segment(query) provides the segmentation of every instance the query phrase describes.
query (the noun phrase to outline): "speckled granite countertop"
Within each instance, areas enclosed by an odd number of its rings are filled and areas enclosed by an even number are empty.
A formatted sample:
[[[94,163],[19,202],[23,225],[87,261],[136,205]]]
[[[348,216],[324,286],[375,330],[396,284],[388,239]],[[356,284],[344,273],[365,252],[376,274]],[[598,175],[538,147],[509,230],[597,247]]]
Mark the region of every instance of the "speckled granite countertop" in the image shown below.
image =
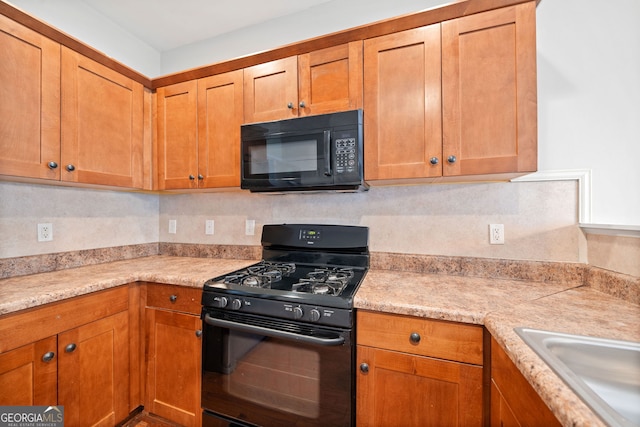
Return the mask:
[[[576,284],[547,283],[522,280],[499,279],[383,270],[375,268],[369,271],[354,300],[355,308],[475,324],[485,325],[547,404],[565,426],[603,426],[602,422],[547,366],[513,331],[513,327],[524,326],[555,331],[629,340],[640,341],[640,306]],[[160,255],[57,271],[9,278],[0,280],[0,315],[136,281],[145,281],[193,287],[200,287],[208,279],[250,265],[256,261],[245,260],[180,257]]]

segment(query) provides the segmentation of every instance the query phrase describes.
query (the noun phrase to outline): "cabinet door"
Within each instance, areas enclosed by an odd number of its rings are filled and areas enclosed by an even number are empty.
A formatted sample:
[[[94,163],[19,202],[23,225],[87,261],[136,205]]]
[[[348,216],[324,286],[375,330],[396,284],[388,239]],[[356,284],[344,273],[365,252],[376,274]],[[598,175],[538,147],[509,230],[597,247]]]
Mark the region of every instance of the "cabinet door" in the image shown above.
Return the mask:
[[[176,312],[154,309],[146,309],[147,373],[147,395],[145,407],[151,412],[185,426],[199,426],[201,417],[200,400],[201,368],[201,321],[199,316]]]
[[[452,163],[446,162],[443,167],[444,176],[536,171],[537,165],[537,105],[535,27],[535,2],[531,2],[461,18],[442,23],[443,65],[443,156],[456,156],[456,161]]]
[[[491,407],[490,412],[491,426],[500,427],[520,426],[525,427],[547,426],[552,427],[561,425],[555,416],[547,406],[493,337],[491,337]]]
[[[60,163],[60,45],[0,14],[0,49],[2,56],[0,63],[0,174],[59,180],[60,176],[60,167],[48,167],[50,162]]]
[[[240,129],[243,119],[243,70],[238,70],[198,80],[198,167],[199,178],[198,188],[231,187],[240,186]]]
[[[197,154],[197,81],[194,80],[165,87],[158,88],[156,95],[157,110],[158,185],[160,189],[172,189],[193,188],[197,187],[196,177],[198,173]]]
[[[56,337],[54,336],[18,348],[4,353],[0,354],[0,406],[12,406],[16,405],[25,406],[44,406],[57,405],[57,350]]]
[[[357,425],[362,426],[399,426],[432,427],[449,426],[479,426],[483,425],[482,410],[482,367],[369,347],[357,345],[357,357],[359,368],[357,375]],[[368,371],[363,372],[363,362],[368,366]]]
[[[420,178],[438,176],[442,174],[441,161],[442,135],[441,118],[441,69],[440,24],[429,26],[370,39],[364,41],[364,132],[366,136],[365,153],[365,176],[366,180],[409,178]],[[432,165],[430,158],[436,159]]]
[[[65,426],[112,426],[126,418],[129,413],[129,344],[128,313],[124,311],[65,332],[58,335],[58,382],[59,404],[65,406]]]
[[[300,55],[298,59],[299,98],[300,115],[313,115],[362,108],[363,74],[363,51],[361,40]]]
[[[61,148],[62,165],[61,180],[66,181],[134,188],[142,188],[144,168],[143,157],[144,148],[143,121],[143,86],[136,82],[80,54],[62,47],[62,75],[61,81],[62,113]]]
[[[267,121],[297,117],[299,113],[298,96],[297,57],[294,56],[257,65],[244,69],[244,123]]]

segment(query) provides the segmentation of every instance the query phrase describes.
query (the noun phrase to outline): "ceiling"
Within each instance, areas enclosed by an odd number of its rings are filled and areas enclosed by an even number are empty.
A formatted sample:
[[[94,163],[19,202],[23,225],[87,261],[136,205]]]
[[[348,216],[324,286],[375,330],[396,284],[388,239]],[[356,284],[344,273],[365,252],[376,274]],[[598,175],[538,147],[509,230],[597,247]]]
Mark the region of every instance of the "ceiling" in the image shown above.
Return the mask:
[[[126,30],[158,51],[163,52],[256,24],[301,11],[331,0],[160,0],[47,0],[50,7],[59,2],[59,7],[73,7],[74,4],[91,8]],[[46,0],[20,0],[15,2],[28,10],[29,3],[38,3]]]

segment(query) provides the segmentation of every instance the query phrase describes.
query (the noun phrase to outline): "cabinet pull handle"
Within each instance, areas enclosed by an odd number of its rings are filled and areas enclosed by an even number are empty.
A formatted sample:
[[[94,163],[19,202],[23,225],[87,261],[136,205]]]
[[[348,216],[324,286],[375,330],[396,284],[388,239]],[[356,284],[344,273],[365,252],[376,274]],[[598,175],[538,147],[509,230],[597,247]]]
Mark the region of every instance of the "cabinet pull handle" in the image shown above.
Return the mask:
[[[189,179],[193,181],[194,179],[195,181],[195,176],[191,174],[189,175]]]
[[[199,338],[202,336],[202,330],[199,329],[195,331],[195,336]]]
[[[305,102],[303,101],[302,100],[299,104],[300,108],[305,108],[306,106]]]
[[[287,108],[289,109],[293,109],[293,104],[294,103],[290,102],[287,104]]]
[[[203,180],[204,178],[205,177],[201,174],[198,174],[198,178],[199,180]]]
[[[66,353],[70,353],[74,352],[76,348],[76,344],[74,343],[70,343],[65,347],[65,351]]]
[[[66,166],[66,170],[69,172],[71,172],[75,170],[75,166],[73,164],[69,164]]]
[[[169,300],[173,303],[175,303],[177,301],[178,297],[177,295],[173,294],[174,295],[170,295]]]
[[[42,361],[45,362],[50,362],[55,357],[55,353],[52,351],[48,351],[50,352],[46,352],[42,357]]]
[[[439,161],[438,157],[433,157],[430,159],[430,163],[433,165],[437,165],[439,162]]]
[[[412,332],[410,335],[409,340],[410,338],[411,343],[416,344],[417,344],[420,342],[421,338],[420,334],[416,332]]]
[[[369,372],[369,365],[366,363],[361,363],[360,366],[360,371],[365,374]]]
[[[48,163],[48,167],[51,169],[55,169],[59,166],[58,165],[55,161],[51,161]]]
[[[447,158],[447,162],[451,164],[455,163],[457,160],[456,156],[452,155],[451,155]]]

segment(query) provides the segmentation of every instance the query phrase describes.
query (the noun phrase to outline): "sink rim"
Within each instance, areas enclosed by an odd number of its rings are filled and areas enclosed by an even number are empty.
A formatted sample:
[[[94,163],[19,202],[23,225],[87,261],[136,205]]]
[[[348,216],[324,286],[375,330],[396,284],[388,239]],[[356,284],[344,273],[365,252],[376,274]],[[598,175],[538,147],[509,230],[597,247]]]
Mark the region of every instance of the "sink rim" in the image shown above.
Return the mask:
[[[600,346],[610,346],[618,348],[622,347],[640,351],[640,343],[629,341],[601,338],[584,335],[571,334],[527,327],[515,327],[514,331],[546,364],[557,375],[570,387],[572,391],[590,407],[603,421],[612,426],[629,427],[637,427],[638,425],[631,422],[620,414],[605,401],[590,387],[568,366],[545,346],[545,340],[551,338],[558,338]]]

